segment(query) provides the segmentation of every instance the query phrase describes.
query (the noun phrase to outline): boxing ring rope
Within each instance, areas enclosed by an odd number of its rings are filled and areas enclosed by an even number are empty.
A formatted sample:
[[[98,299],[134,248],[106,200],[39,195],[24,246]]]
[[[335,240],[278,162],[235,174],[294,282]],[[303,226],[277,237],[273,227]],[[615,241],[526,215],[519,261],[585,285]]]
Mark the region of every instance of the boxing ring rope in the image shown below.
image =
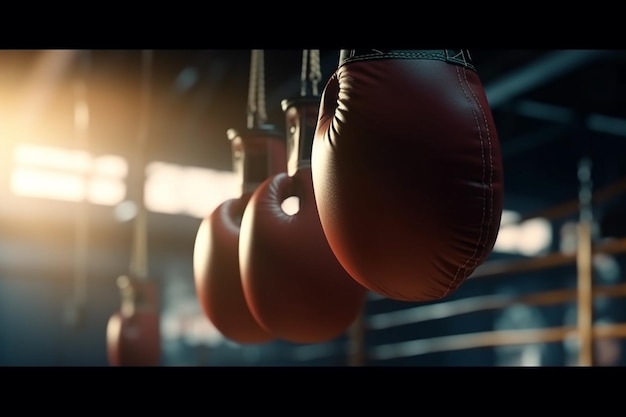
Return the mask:
[[[534,258],[513,260],[498,260],[490,261],[477,268],[475,272],[467,280],[499,276],[507,274],[537,271],[542,270],[575,264],[578,258],[577,254],[572,254],[556,252]],[[626,252],[626,238],[621,238],[599,243],[593,245],[592,250],[592,254],[601,254],[614,255]]]
[[[468,279],[474,280],[549,269],[566,266],[577,266],[576,287],[521,295],[498,294],[469,297],[367,316],[363,314],[351,327],[349,335],[349,366],[361,366],[368,360],[386,360],[432,353],[487,347],[505,346],[557,342],[573,337],[579,341],[578,366],[593,366],[593,344],[595,340],[614,338],[626,338],[626,323],[594,325],[593,308],[594,299],[626,297],[626,283],[613,285],[593,285],[593,256],[597,254],[615,255],[626,253],[626,238],[612,239],[594,244],[592,233],[592,205],[607,201],[626,191],[626,179],[621,179],[591,194],[590,161],[584,158],[580,163],[578,175],[580,183],[579,198],[523,217],[519,220],[502,225],[518,224],[537,217],[552,220],[579,212],[577,228],[578,243],[576,253],[565,253],[557,252],[530,259],[489,261],[477,268]],[[573,301],[578,305],[576,325],[534,329],[488,331],[444,336],[382,344],[365,348],[364,340],[367,331],[379,330],[484,311],[497,310],[515,305],[536,306],[551,306]]]
[[[370,316],[367,323],[367,328],[371,330],[380,330],[392,327],[458,316],[471,313],[502,309],[515,304],[523,304],[527,306],[547,306],[557,304],[563,304],[577,299],[578,289],[560,289],[549,291],[522,295],[496,294],[472,297],[451,301],[386,313],[375,314]],[[626,297],[626,284],[597,286],[593,288],[594,296],[598,298],[609,298]]]
[[[470,349],[484,347],[504,346],[556,342],[564,340],[569,336],[578,334],[578,328],[574,326],[566,326],[542,329],[506,330],[491,331],[438,337],[375,346],[370,349],[367,356],[373,359],[382,360],[449,351]],[[626,338],[626,323],[593,326],[593,339],[620,338]],[[592,363],[587,361],[591,358],[588,350],[581,349],[584,353],[584,358],[578,363],[582,366],[588,366]]]

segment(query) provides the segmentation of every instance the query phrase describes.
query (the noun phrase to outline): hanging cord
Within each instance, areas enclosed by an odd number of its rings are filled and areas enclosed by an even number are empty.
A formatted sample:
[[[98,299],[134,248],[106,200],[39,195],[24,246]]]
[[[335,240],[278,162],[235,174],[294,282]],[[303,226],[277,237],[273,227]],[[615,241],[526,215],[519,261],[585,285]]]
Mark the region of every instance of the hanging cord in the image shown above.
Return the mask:
[[[130,271],[133,276],[139,279],[147,279],[148,271],[147,246],[147,213],[144,201],[145,167],[145,157],[149,131],[151,94],[153,50],[143,50],[141,54],[141,76],[140,109],[139,123],[135,161],[137,168],[136,194],[137,214],[135,219],[133,241],[130,266]]]
[[[247,125],[248,129],[252,129],[256,127],[262,127],[267,120],[265,90],[264,55],[264,50],[251,50],[251,59],[249,85],[248,98]]]
[[[88,194],[88,189],[90,181],[90,166],[82,178],[85,196],[77,208],[77,214],[75,218],[75,248],[73,294],[73,298],[70,308],[68,320],[74,325],[82,323],[86,301],[86,287],[88,272],[89,209]],[[87,79],[90,67],[90,51],[80,51],[78,55],[78,76],[73,86],[74,94],[74,129],[76,148],[79,152],[89,152],[89,112],[87,92]]]
[[[320,55],[319,49],[314,49],[312,50],[303,50],[301,77],[301,96],[305,96],[308,95],[309,82],[311,89],[311,94],[315,96],[319,96],[319,86],[322,76],[321,72]]]

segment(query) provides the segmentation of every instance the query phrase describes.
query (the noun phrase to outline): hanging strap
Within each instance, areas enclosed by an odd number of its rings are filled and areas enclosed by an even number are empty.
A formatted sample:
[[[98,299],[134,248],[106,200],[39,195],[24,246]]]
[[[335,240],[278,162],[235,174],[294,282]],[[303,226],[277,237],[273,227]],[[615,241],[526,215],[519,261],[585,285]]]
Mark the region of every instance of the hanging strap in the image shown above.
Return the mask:
[[[137,214],[134,225],[134,231],[130,267],[130,271],[133,276],[139,279],[147,279],[148,273],[147,242],[147,212],[144,201],[145,167],[145,158],[149,132],[152,74],[153,50],[143,50],[141,53],[141,75],[140,98],[140,112],[135,161],[137,168],[136,194]]]
[[[249,85],[247,113],[247,125],[248,129],[260,128],[264,125],[267,119],[267,115],[266,110],[264,60],[264,50],[251,50],[251,59]]]
[[[319,83],[321,80],[321,74],[320,53],[318,49],[314,50],[305,50],[303,50],[301,78],[301,96],[305,96],[309,95],[309,86],[310,88],[310,93],[314,96],[319,96]]]

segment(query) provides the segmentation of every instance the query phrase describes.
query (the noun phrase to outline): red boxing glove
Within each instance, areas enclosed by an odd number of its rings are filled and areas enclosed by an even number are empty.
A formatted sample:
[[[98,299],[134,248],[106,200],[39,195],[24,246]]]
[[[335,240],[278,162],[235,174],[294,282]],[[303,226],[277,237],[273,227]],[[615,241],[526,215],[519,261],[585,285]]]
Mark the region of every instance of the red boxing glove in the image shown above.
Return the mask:
[[[158,366],[160,362],[160,353],[161,348],[159,310],[156,287],[153,282],[123,276],[118,279],[118,284],[122,297],[122,305],[120,311],[112,315],[108,321],[106,333],[107,341],[107,356],[110,366]]]
[[[428,301],[440,299],[456,291],[465,280],[491,253],[499,230],[503,196],[503,179],[500,146],[492,114],[481,82],[467,52],[459,50],[344,50],[341,54],[339,67],[325,86],[312,153],[313,184],[321,223],[329,244],[340,262],[356,281],[371,290],[389,298],[404,301]]]
[[[262,343],[272,340],[273,336],[261,327],[251,314],[244,297],[239,269],[239,251],[238,246],[241,217],[252,193],[262,181],[275,174],[286,171],[286,159],[285,142],[282,134],[272,129],[249,129],[241,133],[231,128],[227,133],[232,145],[234,169],[239,175],[242,181],[242,194],[240,198],[227,200],[218,206],[201,224],[196,235],[193,260],[196,294],[206,316],[222,335],[232,341],[240,343]]]
[[[245,297],[255,318],[270,332],[278,338],[295,343],[320,343],[337,337],[349,327],[361,311],[365,302],[366,290],[349,276],[336,259],[325,238],[320,223],[314,198],[310,166],[310,152],[319,106],[319,97],[303,98],[282,102],[288,134],[288,172],[276,175],[263,182],[252,195],[242,218],[239,246],[240,268]],[[299,199],[299,211],[291,216],[284,212],[280,204],[293,195]]]

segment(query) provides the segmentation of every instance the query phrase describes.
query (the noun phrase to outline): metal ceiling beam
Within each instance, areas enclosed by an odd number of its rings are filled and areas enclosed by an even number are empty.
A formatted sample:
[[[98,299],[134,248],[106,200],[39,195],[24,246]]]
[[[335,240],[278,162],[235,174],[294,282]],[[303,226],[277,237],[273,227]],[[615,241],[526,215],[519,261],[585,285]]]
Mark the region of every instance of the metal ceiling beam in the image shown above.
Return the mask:
[[[516,114],[527,117],[563,124],[572,124],[577,116],[576,111],[567,107],[548,103],[543,103],[531,100],[516,100],[525,94],[574,70],[597,60],[612,57],[619,57],[619,51],[603,50],[559,50],[548,54],[532,63],[520,69],[486,85],[485,89],[491,109],[494,109],[507,103],[512,103],[507,108]],[[600,133],[626,137],[626,119],[594,113],[584,114],[584,123],[589,130]],[[517,145],[510,148],[513,153],[517,152]],[[548,137],[540,142],[550,141]],[[553,133],[547,136],[554,138]]]
[[[485,90],[490,106],[494,109],[514,99],[564,75],[582,66],[599,59],[604,58],[613,54],[611,50],[558,50],[549,53],[535,61],[486,85]]]
[[[523,116],[563,124],[569,124],[574,122],[577,114],[574,110],[563,106],[538,102],[530,100],[519,100],[510,107],[514,113]],[[586,127],[591,131],[618,136],[626,137],[626,119],[594,113],[590,113],[584,116],[584,122]]]
[[[509,159],[514,156],[534,150],[539,147],[563,136],[567,130],[567,126],[558,124],[560,125],[552,125],[545,127],[533,132],[520,135],[502,142],[501,147],[501,151],[503,159]]]

